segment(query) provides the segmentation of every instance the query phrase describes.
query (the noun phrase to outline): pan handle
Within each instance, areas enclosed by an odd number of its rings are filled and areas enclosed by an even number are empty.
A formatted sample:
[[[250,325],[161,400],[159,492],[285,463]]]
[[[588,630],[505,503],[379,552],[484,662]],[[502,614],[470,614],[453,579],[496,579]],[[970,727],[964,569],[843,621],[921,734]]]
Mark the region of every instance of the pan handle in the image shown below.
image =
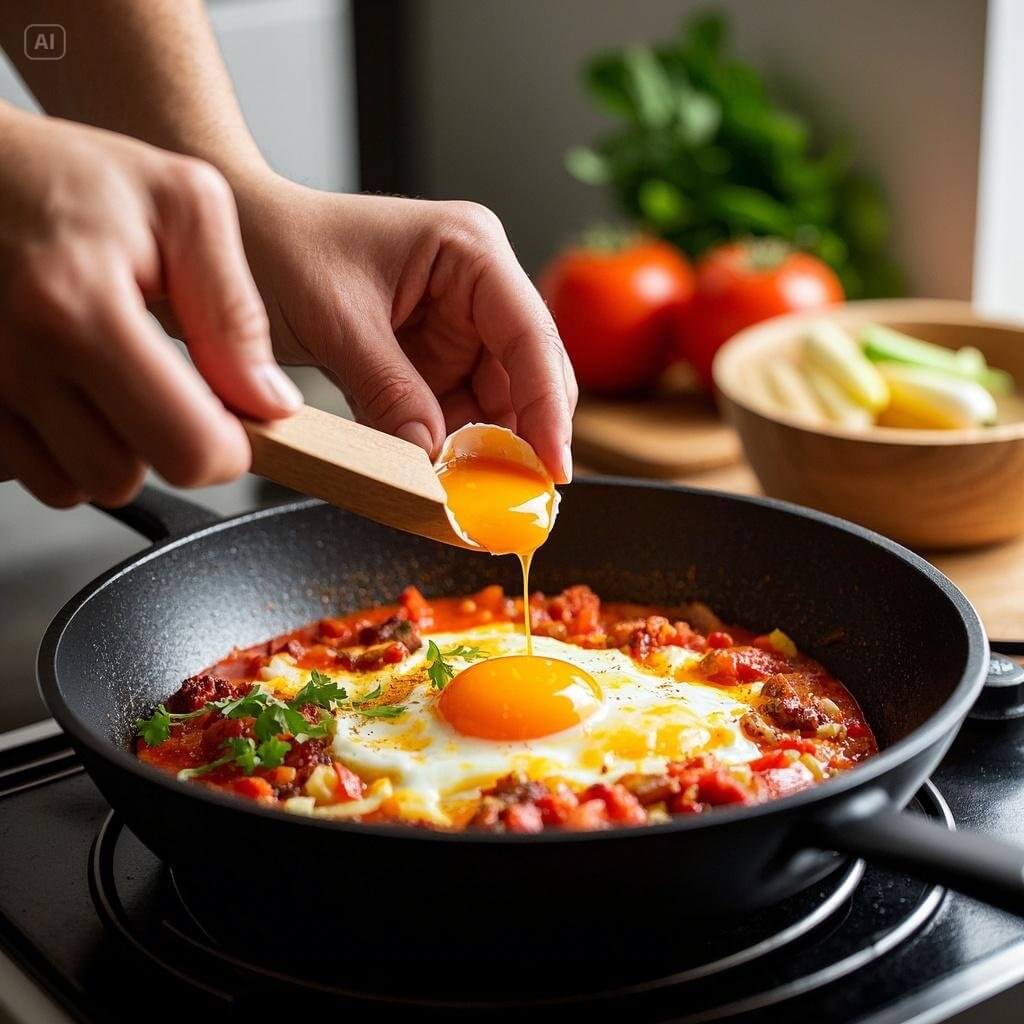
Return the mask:
[[[218,522],[220,517],[210,510],[153,485],[147,483],[133,501],[121,507],[109,508],[96,505],[99,510],[130,527],[154,543],[195,531]]]
[[[875,807],[866,813],[818,822],[813,830],[813,845],[868,859],[872,862],[912,874],[927,881],[940,884],[1014,913],[1024,915],[1024,846],[976,833],[951,831],[944,826],[914,814],[900,812],[884,794],[864,794]]]

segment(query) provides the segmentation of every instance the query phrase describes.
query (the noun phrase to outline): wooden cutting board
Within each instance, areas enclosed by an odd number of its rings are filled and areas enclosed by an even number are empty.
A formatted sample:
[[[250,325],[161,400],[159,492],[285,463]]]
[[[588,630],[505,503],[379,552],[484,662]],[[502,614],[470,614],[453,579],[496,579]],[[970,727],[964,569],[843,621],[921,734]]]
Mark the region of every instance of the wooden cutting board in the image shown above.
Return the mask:
[[[737,434],[721,420],[710,397],[695,391],[684,379],[676,383],[671,381],[657,394],[646,398],[612,399],[585,396],[581,399],[574,421],[574,453],[580,462],[598,471],[661,478],[677,477],[733,464],[740,460],[742,453]]]

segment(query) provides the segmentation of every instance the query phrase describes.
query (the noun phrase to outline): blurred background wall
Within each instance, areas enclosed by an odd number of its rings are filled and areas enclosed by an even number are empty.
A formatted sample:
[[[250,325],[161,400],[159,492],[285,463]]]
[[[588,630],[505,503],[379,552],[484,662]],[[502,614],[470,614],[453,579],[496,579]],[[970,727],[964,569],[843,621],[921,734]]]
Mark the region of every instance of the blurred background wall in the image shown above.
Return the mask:
[[[944,297],[969,297],[972,277],[987,4],[981,0],[858,0],[854,4],[813,0],[726,0],[714,4],[695,0],[517,0],[413,0],[408,4],[413,138],[408,163],[408,190],[432,197],[470,197],[492,206],[502,217],[522,260],[533,271],[579,227],[605,213],[601,191],[575,182],[561,167],[567,146],[592,140],[609,121],[593,110],[579,83],[579,64],[597,49],[670,38],[689,14],[714,7],[729,13],[739,54],[763,71],[770,86],[828,135],[846,130],[853,136],[858,160],[881,176],[893,208],[896,257],[906,270],[911,292]]]

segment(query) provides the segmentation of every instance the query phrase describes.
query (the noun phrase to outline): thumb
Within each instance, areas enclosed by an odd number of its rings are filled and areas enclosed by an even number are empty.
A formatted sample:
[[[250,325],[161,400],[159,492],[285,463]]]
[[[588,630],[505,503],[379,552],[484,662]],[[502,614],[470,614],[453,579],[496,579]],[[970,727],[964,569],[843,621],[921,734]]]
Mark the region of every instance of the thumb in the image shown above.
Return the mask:
[[[166,291],[196,367],[222,401],[234,411],[259,419],[273,419],[289,415],[302,405],[302,395],[273,359],[268,319],[245,258],[233,197],[228,185],[215,169],[196,161],[176,161],[176,172],[168,188],[161,219],[161,243]]]

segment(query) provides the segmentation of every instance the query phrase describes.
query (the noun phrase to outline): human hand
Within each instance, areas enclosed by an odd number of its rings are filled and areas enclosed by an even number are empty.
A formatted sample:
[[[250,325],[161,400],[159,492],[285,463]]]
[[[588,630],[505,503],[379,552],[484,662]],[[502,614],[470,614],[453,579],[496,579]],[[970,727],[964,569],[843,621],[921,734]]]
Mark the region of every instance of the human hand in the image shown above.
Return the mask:
[[[266,315],[245,262],[231,190],[213,167],[112,133],[18,112],[0,103],[0,131],[4,139],[0,170],[0,479],[14,477],[42,501],[60,508],[91,499],[111,506],[125,503],[137,492],[148,463],[174,485],[192,486],[232,479],[249,468],[249,442],[232,411],[267,420],[294,412],[302,397],[273,361]],[[148,317],[145,303],[166,298],[187,335],[195,372]]]
[[[531,443],[558,482],[571,478],[571,419],[577,398],[576,382],[550,314],[517,261],[497,217],[477,204],[335,194],[314,191],[266,173],[234,183],[248,259],[269,315],[276,356],[284,363],[317,364],[338,384],[361,422],[400,436],[436,455],[447,432],[475,419],[507,425]]]

